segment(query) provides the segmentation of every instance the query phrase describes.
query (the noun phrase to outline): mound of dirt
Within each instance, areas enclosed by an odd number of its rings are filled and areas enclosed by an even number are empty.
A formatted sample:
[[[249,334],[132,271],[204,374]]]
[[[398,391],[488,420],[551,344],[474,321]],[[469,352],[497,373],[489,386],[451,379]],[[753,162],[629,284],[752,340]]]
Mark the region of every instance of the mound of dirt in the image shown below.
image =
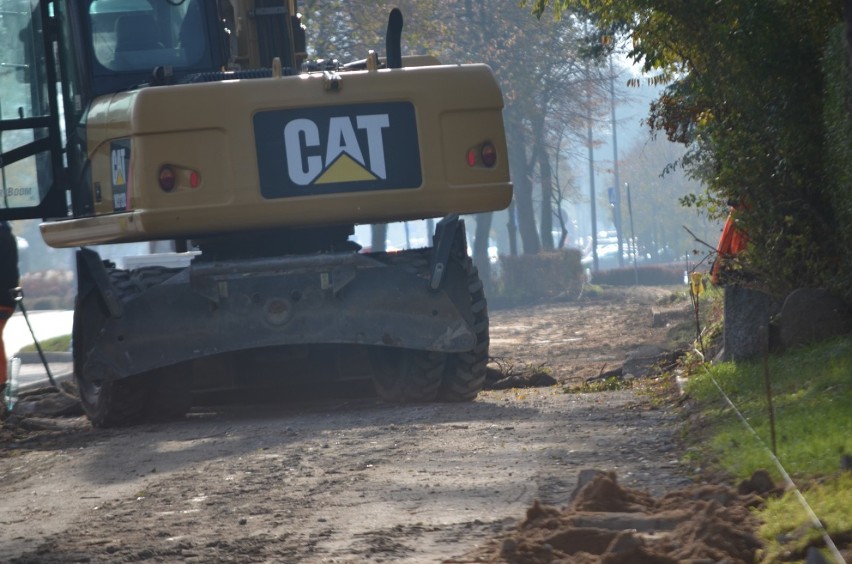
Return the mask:
[[[644,564],[674,564],[680,562],[753,562],[761,543],[752,532],[757,524],[748,509],[761,501],[755,494],[743,495],[728,487],[719,485],[700,485],[673,491],[657,499],[643,492],[619,486],[614,472],[584,470],[570,504],[563,509],[543,505],[536,501],[527,511],[525,520],[513,531],[494,540],[458,561],[467,562],[509,562],[515,564],[532,564],[561,562],[623,564],[640,562]]]

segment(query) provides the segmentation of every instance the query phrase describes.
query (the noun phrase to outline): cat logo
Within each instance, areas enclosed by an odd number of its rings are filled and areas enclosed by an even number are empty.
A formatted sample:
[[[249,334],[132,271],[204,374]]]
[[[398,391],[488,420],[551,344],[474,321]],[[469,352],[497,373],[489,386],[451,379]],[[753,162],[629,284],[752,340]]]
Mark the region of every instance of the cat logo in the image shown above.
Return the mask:
[[[112,182],[113,186],[121,186],[126,184],[126,169],[125,165],[126,159],[125,155],[126,153],[126,149],[122,147],[117,148],[113,147],[111,151],[112,171]]]
[[[305,186],[314,182],[321,184],[340,182],[354,182],[381,179],[386,179],[386,169],[382,130],[389,127],[389,117],[386,113],[377,115],[360,115],[355,118],[355,127],[349,117],[332,117],[329,121],[324,160],[322,155],[307,155],[306,148],[320,146],[320,137],[318,125],[309,119],[294,119],[284,127],[284,139],[287,158],[289,177],[295,184]],[[366,132],[369,170],[355,132],[356,128]]]
[[[415,188],[421,185],[421,175],[415,113],[411,103],[398,102],[385,104],[371,104],[260,112],[255,115],[254,124],[262,195],[268,198],[313,195],[355,191]]]
[[[127,138],[111,142],[110,148],[111,162],[111,180],[113,211],[124,211],[128,210],[129,186],[130,179],[128,175],[130,167],[130,142]],[[102,196],[98,193],[100,184],[96,183],[95,193],[95,200],[99,202]]]

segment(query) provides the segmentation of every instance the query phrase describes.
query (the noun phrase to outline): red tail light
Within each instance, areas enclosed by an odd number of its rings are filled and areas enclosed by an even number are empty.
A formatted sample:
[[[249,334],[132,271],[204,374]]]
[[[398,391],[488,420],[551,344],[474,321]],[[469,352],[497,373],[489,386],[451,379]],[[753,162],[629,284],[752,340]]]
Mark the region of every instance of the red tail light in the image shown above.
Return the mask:
[[[200,173],[194,170],[174,165],[163,165],[160,169],[158,177],[158,182],[161,189],[166,192],[171,192],[175,190],[188,187],[194,189],[200,187],[202,181]]]
[[[477,146],[471,148],[467,151],[466,158],[468,166],[473,167],[481,167],[492,168],[496,165],[498,157],[496,148],[489,140]]]

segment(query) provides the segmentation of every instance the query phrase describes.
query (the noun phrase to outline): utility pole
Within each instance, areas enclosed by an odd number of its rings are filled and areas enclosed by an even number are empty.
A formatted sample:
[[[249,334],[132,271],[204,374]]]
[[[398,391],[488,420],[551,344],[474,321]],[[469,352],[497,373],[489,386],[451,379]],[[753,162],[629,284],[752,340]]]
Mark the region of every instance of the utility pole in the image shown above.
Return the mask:
[[[622,222],[621,215],[621,194],[619,172],[619,162],[617,140],[617,136],[614,81],[615,77],[612,57],[611,53],[609,58],[610,76],[611,118],[613,153],[614,191],[614,220],[617,236],[617,245],[618,261],[619,267],[624,267]]]
[[[635,236],[633,217],[630,188],[629,183],[625,183],[626,192],[627,194],[628,210],[630,223],[632,247],[632,251],[634,271],[635,285],[639,283],[638,277],[637,254],[638,254],[637,243]]]

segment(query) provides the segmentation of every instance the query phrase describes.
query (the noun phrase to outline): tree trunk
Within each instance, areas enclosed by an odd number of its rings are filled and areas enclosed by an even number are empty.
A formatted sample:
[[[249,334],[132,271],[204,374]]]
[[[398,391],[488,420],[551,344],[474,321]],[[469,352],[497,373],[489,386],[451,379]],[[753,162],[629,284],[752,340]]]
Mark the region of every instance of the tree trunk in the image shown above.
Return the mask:
[[[560,206],[557,210],[558,215],[557,216],[559,224],[560,230],[560,237],[559,242],[556,248],[559,249],[563,249],[565,248],[569,233],[568,228],[566,224],[567,220],[567,217]]]
[[[517,242],[517,229],[514,199],[509,205],[508,210],[508,218],[507,227],[510,252],[510,256],[514,257],[518,255]]]
[[[529,173],[529,168],[525,156],[522,151],[513,168],[517,171],[514,176],[516,180],[516,199],[518,227],[524,254],[538,254],[541,246],[536,226],[532,197],[532,185]]]
[[[532,200],[532,185],[525,147],[527,135],[518,124],[507,127],[509,133],[508,137],[516,140],[509,152],[510,169],[515,188],[515,203],[517,207],[517,218],[524,254],[537,254],[540,250],[540,242],[537,231]]]
[[[541,181],[541,209],[540,230],[542,245],[545,250],[554,250],[553,235],[553,176],[548,153],[541,145],[538,152],[538,162]]]
[[[387,224],[371,224],[371,252],[382,252],[386,251]]]
[[[473,260],[480,273],[480,277],[487,286],[491,282],[490,263],[488,253],[489,237],[493,216],[492,212],[487,213],[480,213],[475,216],[476,221],[475,234],[473,245]]]

